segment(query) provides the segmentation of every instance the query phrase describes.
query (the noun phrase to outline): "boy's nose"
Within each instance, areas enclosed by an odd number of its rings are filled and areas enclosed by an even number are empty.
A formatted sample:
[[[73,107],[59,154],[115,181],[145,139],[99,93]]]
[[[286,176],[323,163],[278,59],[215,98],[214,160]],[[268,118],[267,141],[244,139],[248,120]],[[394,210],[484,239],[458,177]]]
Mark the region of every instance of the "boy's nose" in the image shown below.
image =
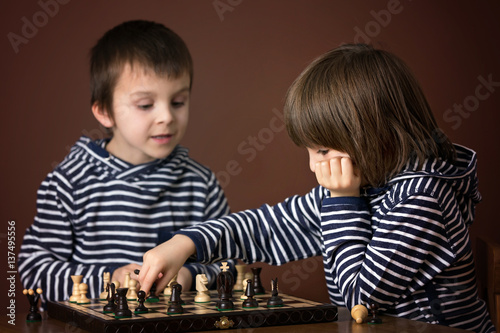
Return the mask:
[[[173,122],[175,118],[174,117],[172,110],[171,111],[169,107],[166,107],[159,110],[159,113],[157,117],[157,122],[162,123],[169,123]]]

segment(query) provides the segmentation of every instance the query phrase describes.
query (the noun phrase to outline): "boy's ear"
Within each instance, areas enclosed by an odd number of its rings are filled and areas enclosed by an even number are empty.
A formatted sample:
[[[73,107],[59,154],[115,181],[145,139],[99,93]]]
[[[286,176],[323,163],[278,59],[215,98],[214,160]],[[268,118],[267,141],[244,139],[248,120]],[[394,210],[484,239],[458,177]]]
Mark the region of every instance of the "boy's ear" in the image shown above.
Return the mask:
[[[114,124],[114,122],[105,108],[98,104],[100,103],[95,102],[92,106],[92,112],[95,117],[99,122],[101,125],[107,128],[112,128]]]

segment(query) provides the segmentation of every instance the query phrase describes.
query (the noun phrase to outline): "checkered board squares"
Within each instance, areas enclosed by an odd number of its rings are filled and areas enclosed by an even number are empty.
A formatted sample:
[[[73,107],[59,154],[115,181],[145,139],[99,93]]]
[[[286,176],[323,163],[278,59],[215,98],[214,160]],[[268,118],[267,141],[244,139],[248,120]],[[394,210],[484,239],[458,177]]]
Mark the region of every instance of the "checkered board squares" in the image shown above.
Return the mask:
[[[211,291],[211,302],[205,303],[194,303],[195,292],[188,292],[182,293],[181,297],[184,301],[182,314],[167,314],[169,297],[160,296],[160,301],[156,303],[144,303],[149,310],[149,313],[139,314],[133,313],[139,302],[129,300],[128,305],[133,314],[131,318],[125,318],[115,319],[113,312],[104,314],[102,310],[108,301],[91,300],[90,304],[80,305],[66,302],[48,302],[48,312],[50,316],[91,332],[119,333],[146,332],[178,332],[208,330],[217,329],[223,322],[232,324],[231,328],[237,328],[284,325],[332,321],[337,320],[337,310],[335,306],[284,294],[280,294],[284,302],[284,307],[268,308],[266,303],[271,294],[259,295],[255,297],[259,303],[259,307],[250,309],[242,308],[241,292],[233,294],[234,310],[220,311],[215,307],[218,296],[216,291]]]

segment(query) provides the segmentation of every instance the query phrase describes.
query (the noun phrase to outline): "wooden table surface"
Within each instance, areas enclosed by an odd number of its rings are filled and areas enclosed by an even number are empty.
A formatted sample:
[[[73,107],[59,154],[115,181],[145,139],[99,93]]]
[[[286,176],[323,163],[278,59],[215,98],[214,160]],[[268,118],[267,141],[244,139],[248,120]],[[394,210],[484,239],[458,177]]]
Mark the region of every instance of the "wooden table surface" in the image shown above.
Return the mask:
[[[349,311],[345,308],[339,308],[339,319],[335,322],[298,325],[279,326],[245,329],[236,329],[222,330],[228,333],[256,333],[299,332],[309,333],[314,332],[326,332],[333,333],[337,332],[348,333],[352,332],[357,333],[407,333],[411,332],[426,333],[452,333],[469,332],[464,330],[450,328],[445,326],[433,325],[406,319],[385,316],[381,316],[383,323],[378,325],[358,324],[351,318]],[[27,312],[16,314],[16,325],[14,326],[9,324],[4,321],[0,322],[0,331],[7,333],[84,333],[88,332],[52,318],[48,317],[46,313],[42,314],[44,318],[42,322],[34,323],[26,323],[25,320]]]

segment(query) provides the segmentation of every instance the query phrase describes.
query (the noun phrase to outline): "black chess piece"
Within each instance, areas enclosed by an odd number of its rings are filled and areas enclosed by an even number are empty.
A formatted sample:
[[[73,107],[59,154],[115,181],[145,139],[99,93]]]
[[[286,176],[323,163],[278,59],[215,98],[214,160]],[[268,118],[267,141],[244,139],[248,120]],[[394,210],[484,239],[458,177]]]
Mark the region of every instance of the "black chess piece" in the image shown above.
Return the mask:
[[[103,313],[112,313],[114,312],[116,308],[115,297],[115,284],[113,283],[107,283],[106,290],[108,293],[107,298],[108,302],[103,308]]]
[[[179,314],[183,313],[183,308],[181,303],[181,299],[180,294],[181,296],[182,286],[179,284],[174,284],[170,287],[172,288],[172,293],[170,299],[170,303],[168,308],[167,311],[168,314]]]
[[[276,277],[275,279],[271,280],[272,282],[272,296],[268,299],[267,304],[268,307],[279,307],[283,306],[283,299],[279,296],[278,285],[278,278]]]
[[[234,310],[234,304],[231,299],[232,299],[232,291],[234,284],[234,278],[232,274],[228,269],[227,263],[222,263],[224,265],[220,267],[224,270],[218,274],[217,279],[217,288],[219,293],[220,299],[217,303],[217,309],[223,311],[230,310]]]
[[[43,290],[39,288],[35,290],[35,291],[31,289],[27,290],[28,289],[24,289],[23,292],[27,297],[30,304],[30,307],[29,312],[26,319],[27,322],[38,322],[42,320],[41,314],[39,313],[37,309],[38,301]]]
[[[126,295],[128,291],[128,288],[118,288],[116,294],[117,303],[116,304],[116,308],[114,312],[115,316],[115,318],[119,319],[120,318],[125,318],[132,317],[132,313],[128,306]]]
[[[251,268],[253,275],[253,285],[254,291],[256,295],[263,294],[265,294],[265,290],[263,286],[262,285],[260,277],[261,269],[261,267],[255,267]]]
[[[159,302],[159,298],[156,294],[156,282],[155,282],[150,289],[150,293],[148,297],[146,298],[146,302],[151,303]]]
[[[378,304],[374,303],[371,303],[369,306],[370,313],[372,317],[371,318],[368,322],[368,324],[378,324],[382,323],[382,321],[378,315],[378,308],[379,308]]]
[[[242,307],[245,308],[257,308],[258,306],[258,301],[253,298],[255,294],[253,287],[251,283],[252,282],[251,280],[247,280],[247,284],[245,292],[245,296],[247,296],[247,299],[244,300],[242,304]]]
[[[139,304],[137,308],[135,309],[134,313],[138,314],[145,313],[149,312],[149,310],[144,304],[146,297],[146,293],[142,290],[141,290],[137,292],[138,299],[137,301]]]

